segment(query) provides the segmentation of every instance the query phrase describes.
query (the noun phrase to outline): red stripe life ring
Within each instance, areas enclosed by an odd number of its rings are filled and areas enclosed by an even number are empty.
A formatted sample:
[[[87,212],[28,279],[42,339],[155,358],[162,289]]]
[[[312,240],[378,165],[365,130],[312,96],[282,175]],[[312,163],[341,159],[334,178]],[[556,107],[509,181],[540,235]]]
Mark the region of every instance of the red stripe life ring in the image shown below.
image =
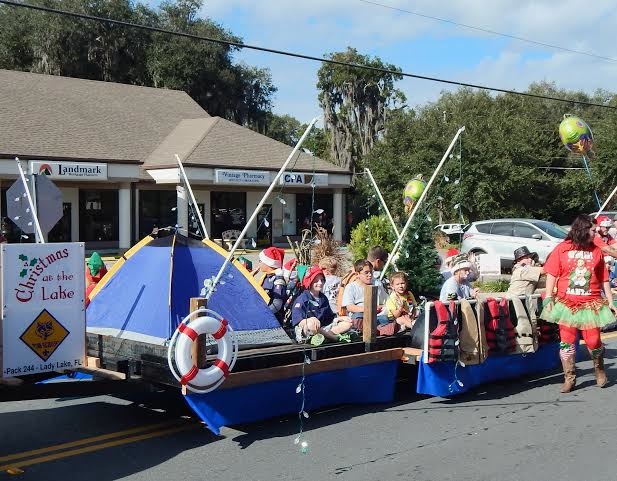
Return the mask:
[[[226,320],[213,311],[203,309],[190,314],[179,325],[171,340],[168,352],[168,362],[173,375],[179,382],[193,392],[204,393],[214,390],[223,382],[233,368],[237,355],[237,344],[234,333]],[[193,342],[197,341],[198,335],[209,334],[215,339],[218,349],[218,357],[208,368],[200,369],[194,364],[191,355]],[[200,317],[189,321],[189,319],[196,314]]]

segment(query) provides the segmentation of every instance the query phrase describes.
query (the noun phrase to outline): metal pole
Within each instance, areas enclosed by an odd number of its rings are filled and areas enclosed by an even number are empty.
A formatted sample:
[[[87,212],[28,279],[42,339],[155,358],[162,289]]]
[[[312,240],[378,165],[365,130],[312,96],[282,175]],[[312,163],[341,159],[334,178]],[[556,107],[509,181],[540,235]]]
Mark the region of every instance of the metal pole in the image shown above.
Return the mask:
[[[30,208],[35,226],[35,236],[37,237],[36,241],[39,243],[45,243],[42,233],[33,201],[28,185],[27,181],[24,174],[19,158],[15,157],[19,173],[23,184]]]
[[[190,198],[198,217],[199,222],[205,237],[207,239],[209,238],[208,233],[206,229],[204,221],[198,206],[191,187],[187,176],[183,167],[183,165],[177,153],[175,157],[178,163],[181,174],[189,192]],[[188,233],[188,225],[187,227],[187,235]]]
[[[386,212],[387,216],[390,221],[396,236],[399,237],[399,232],[397,227],[385,202],[379,189],[372,175],[371,171],[367,168],[364,169],[368,176],[377,194],[382,206]]]
[[[594,218],[597,218],[602,212],[608,204],[617,191],[617,186],[615,186],[615,187],[611,193],[600,208],[600,210],[595,214]]]
[[[401,245],[405,235],[411,224],[413,219],[426,196],[431,186],[440,170],[447,159],[457,140],[460,135],[465,129],[464,125],[458,130],[441,160],[433,173],[424,190],[420,198],[416,203],[413,210],[401,232],[390,254],[381,274],[380,279],[383,279],[387,269]]]
[[[280,169],[266,192],[252,214],[229,253],[206,294],[206,299],[210,298],[224,271],[244,237],[250,226],[257,216],[265,202],[294,156],[295,155],[313,127],[318,120],[317,116],[310,123],[289,156]]]

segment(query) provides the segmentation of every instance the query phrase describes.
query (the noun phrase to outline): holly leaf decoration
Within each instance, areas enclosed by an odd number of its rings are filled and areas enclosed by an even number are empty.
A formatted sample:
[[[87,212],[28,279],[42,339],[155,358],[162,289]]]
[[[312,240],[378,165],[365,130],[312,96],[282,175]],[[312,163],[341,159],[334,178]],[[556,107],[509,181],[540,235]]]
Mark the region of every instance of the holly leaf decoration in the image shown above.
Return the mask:
[[[33,258],[30,262],[30,266],[34,266],[38,261],[38,259],[37,258]]]
[[[27,269],[22,269],[24,270],[20,271],[20,277],[22,277],[22,278],[26,276],[28,271]]]
[[[19,260],[23,261],[27,261],[28,259],[28,257],[26,255],[22,254],[20,254],[18,258],[19,258]]]

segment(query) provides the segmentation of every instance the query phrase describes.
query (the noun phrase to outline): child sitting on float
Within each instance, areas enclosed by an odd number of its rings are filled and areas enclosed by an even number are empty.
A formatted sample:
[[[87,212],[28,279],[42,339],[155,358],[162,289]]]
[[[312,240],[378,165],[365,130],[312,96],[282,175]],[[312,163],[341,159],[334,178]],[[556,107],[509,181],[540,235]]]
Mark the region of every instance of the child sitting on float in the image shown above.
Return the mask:
[[[417,316],[417,302],[412,292],[408,290],[407,283],[407,277],[405,272],[398,271],[391,274],[389,279],[392,291],[385,303],[385,310],[389,322],[394,323],[400,326],[399,330],[411,329]]]
[[[324,270],[317,266],[312,266],[306,273],[302,281],[303,286],[306,290],[297,297],[292,308],[292,324],[295,329],[296,341],[303,342],[318,333],[329,340],[336,341],[340,340],[340,335],[348,331],[351,327],[351,320],[347,317],[336,317],[330,306],[329,301],[322,291],[325,281]]]
[[[337,297],[339,293],[341,282],[341,277],[336,274],[338,263],[335,257],[330,256],[326,256],[319,261],[319,266],[323,269],[325,277],[325,282],[322,291],[325,294],[329,301],[331,309],[336,313],[337,311]]]
[[[371,262],[365,259],[357,261],[354,265],[354,270],[357,274],[357,278],[344,288],[342,302],[351,317],[353,325],[358,331],[362,331],[362,323],[364,312],[364,290],[366,285],[377,285],[378,289],[377,296],[377,321],[378,325],[383,325],[388,324],[387,316],[382,312],[383,306],[388,296],[383,286],[380,282],[375,282],[373,278],[373,266]]]
[[[269,306],[271,311],[282,324],[284,321],[284,313],[283,309],[286,298],[287,283],[284,277],[282,268],[285,254],[285,250],[275,247],[268,247],[259,253],[259,265],[253,272],[253,276],[259,272],[264,274],[261,280],[261,285],[270,298]]]

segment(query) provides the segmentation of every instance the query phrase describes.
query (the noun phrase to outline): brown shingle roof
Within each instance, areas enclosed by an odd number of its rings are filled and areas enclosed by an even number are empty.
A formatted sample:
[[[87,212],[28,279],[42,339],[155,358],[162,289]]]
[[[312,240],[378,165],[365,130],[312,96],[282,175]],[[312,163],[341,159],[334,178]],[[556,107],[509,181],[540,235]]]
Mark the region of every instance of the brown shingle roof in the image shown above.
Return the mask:
[[[177,152],[185,165],[247,169],[279,170],[293,149],[287,145],[219,117],[213,117],[206,119],[182,121],[145,161],[143,168],[176,167],[173,154]],[[348,170],[302,152],[294,166],[294,159],[289,170],[340,173],[349,173]]]
[[[151,152],[176,126],[183,119],[208,118],[208,114],[193,100],[185,92],[22,72],[0,69],[0,155],[19,155],[25,157],[89,159],[108,161],[143,161]]]

